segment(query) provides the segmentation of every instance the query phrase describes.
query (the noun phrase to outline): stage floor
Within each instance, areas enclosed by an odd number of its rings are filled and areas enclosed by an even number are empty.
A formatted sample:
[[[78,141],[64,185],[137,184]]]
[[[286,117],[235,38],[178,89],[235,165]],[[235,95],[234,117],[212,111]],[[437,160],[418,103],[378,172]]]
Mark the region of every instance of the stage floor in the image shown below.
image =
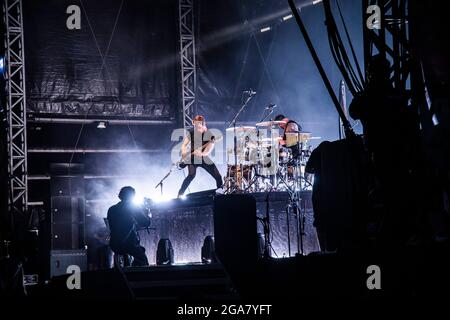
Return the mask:
[[[140,232],[141,242],[146,249],[150,264],[156,264],[156,249],[160,239],[170,239],[174,250],[175,263],[192,263],[201,262],[201,250],[205,237],[214,235],[214,216],[213,212],[214,196],[207,193],[191,194],[184,199],[174,199],[168,202],[158,203],[151,209],[153,221],[152,226],[153,230]],[[247,194],[255,198],[256,204],[255,222],[259,233],[263,234],[263,226],[256,217],[262,218],[267,216],[267,209],[269,214],[273,258],[292,257],[299,252],[297,218],[292,212],[287,213],[286,209],[289,197],[287,192],[272,192],[270,193],[259,193]],[[301,207],[304,218],[303,253],[307,254],[319,250],[319,246],[316,231],[313,225],[313,212],[311,202],[311,191],[301,192]]]

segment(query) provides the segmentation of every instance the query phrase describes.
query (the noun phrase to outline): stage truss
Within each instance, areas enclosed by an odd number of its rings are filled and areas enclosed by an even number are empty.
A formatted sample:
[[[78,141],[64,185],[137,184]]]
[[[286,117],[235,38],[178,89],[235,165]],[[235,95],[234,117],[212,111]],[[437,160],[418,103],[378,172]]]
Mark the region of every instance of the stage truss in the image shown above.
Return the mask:
[[[26,124],[26,105],[25,72],[24,47],[23,27],[22,0],[3,0],[3,20],[5,28],[5,69],[6,91],[7,97],[6,102],[6,106],[8,126],[7,138],[9,186],[9,205],[12,212],[16,211],[25,212],[28,204],[27,185],[27,147]]]
[[[196,75],[196,52],[195,41],[194,18],[194,5],[193,0],[179,0],[179,38],[180,44],[181,92],[181,99],[183,123],[184,128],[192,126],[192,120],[195,115],[197,78]]]
[[[408,85],[408,80],[410,76],[410,50],[408,28],[408,0],[363,0],[363,20],[364,24],[363,28],[364,50],[365,69],[367,73],[369,60],[375,53],[375,49],[382,55],[392,61],[392,75],[391,80],[395,88],[402,91],[406,90]],[[366,22],[373,11],[368,10],[369,6],[376,6],[380,9],[379,28],[369,28],[366,24]]]

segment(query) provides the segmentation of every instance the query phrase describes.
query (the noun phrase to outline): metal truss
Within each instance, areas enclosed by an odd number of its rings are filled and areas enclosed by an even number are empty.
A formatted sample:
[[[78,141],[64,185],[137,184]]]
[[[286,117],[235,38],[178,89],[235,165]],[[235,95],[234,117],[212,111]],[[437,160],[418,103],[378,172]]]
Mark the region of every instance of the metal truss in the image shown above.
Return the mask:
[[[25,73],[24,48],[22,2],[21,0],[3,0],[3,20],[5,28],[5,68],[6,90],[7,97],[6,104],[8,127],[7,139],[8,151],[9,196],[9,205],[12,211],[26,212],[28,199],[27,190],[27,148],[26,125],[26,106]]]
[[[196,67],[196,52],[194,26],[194,5],[193,0],[179,0],[179,33],[180,48],[181,70],[181,82],[183,127],[185,128],[192,125],[192,120],[195,115],[196,107],[196,90],[197,86]]]
[[[408,0],[363,0],[363,27],[364,49],[365,68],[366,72],[371,56],[375,53],[373,49],[377,49],[378,53],[391,60],[392,64],[392,75],[391,79],[393,84],[396,89],[403,90],[407,89],[407,81],[410,75],[410,50],[408,30]],[[368,7],[374,5],[379,7],[381,16],[379,20],[381,24],[379,29],[369,29],[365,23],[371,14],[366,12]]]

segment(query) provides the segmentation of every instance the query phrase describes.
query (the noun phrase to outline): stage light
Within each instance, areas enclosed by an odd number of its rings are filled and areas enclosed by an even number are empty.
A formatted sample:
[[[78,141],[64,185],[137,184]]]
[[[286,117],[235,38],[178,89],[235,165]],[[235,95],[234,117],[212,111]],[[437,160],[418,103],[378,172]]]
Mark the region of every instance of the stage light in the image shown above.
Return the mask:
[[[272,29],[269,25],[268,27],[265,27],[260,30],[261,33],[269,31]]]
[[[315,0],[311,3],[314,5],[315,5],[322,2],[322,0]]]
[[[156,264],[159,265],[172,265],[174,262],[174,253],[172,245],[169,239],[160,239],[158,243],[157,249],[156,260]]]
[[[172,200],[172,198],[168,196],[162,195],[155,195],[151,197],[151,200],[156,203],[165,202]]]
[[[99,121],[97,125],[97,128],[100,129],[105,129],[107,125],[107,122],[105,121]]]
[[[257,248],[257,254],[258,258],[262,258],[264,257],[265,249],[265,241],[264,234],[260,233],[258,233],[257,236],[258,247]]]
[[[204,240],[204,242],[201,251],[201,255],[202,263],[208,264],[217,262],[217,260],[215,252],[215,248],[214,237],[212,236],[207,236]]]
[[[2,73],[3,75],[5,65],[4,62],[4,57],[0,57],[0,73]]]
[[[435,126],[439,125],[439,121],[435,113],[434,115],[433,113],[432,117],[432,121],[434,126]]]
[[[291,14],[283,17],[282,16],[282,20],[285,21],[286,21],[292,18],[294,16]]]
[[[142,205],[144,201],[144,197],[136,195],[133,199],[133,203],[137,205]]]

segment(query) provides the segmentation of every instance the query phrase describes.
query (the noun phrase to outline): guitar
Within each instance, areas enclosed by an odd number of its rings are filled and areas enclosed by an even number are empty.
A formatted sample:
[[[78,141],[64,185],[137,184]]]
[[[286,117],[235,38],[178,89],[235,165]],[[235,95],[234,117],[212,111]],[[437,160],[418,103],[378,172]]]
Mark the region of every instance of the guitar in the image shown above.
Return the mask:
[[[200,150],[202,150],[208,147],[209,145],[221,140],[223,138],[221,137],[217,138],[217,140],[213,135],[210,140],[203,145],[198,147],[193,150],[192,150],[183,157],[182,157],[180,161],[179,161],[175,164],[178,169],[183,169],[190,163],[186,163],[189,158],[193,155],[195,151]]]

